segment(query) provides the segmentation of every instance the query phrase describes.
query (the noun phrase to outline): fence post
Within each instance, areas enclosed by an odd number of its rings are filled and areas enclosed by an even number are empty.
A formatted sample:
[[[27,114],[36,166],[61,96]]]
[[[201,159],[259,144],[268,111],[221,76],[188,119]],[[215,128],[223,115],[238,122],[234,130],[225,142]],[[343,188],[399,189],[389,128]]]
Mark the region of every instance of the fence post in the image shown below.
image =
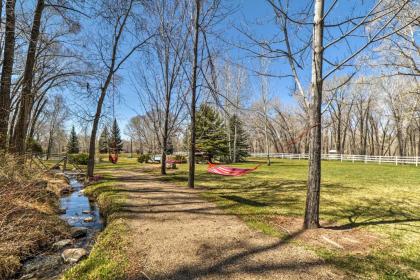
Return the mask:
[[[340,154],[340,161],[343,162],[343,154]]]
[[[418,165],[418,156],[416,156],[416,168]]]
[[[364,163],[366,164],[367,162],[367,155],[365,155]]]
[[[64,158],[63,168],[63,172],[67,171],[66,170],[67,165],[67,161],[68,159],[66,154]]]
[[[395,156],[395,165],[398,165],[398,156]]]
[[[352,155],[352,163],[354,163],[355,157],[355,155]]]
[[[381,164],[381,156],[379,156],[379,164]]]

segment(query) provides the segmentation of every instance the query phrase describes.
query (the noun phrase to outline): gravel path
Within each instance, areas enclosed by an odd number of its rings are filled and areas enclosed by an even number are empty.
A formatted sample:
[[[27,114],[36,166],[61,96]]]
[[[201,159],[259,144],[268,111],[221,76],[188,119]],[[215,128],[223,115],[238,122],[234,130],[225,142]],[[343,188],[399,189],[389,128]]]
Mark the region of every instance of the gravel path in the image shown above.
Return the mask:
[[[265,279],[343,279],[342,274],[333,269],[313,253],[291,242],[299,233],[282,239],[270,237],[249,228],[238,217],[226,213],[213,204],[200,198],[199,191],[174,186],[157,180],[151,175],[138,172],[126,171],[117,179],[128,195],[127,203],[124,207],[124,216],[128,221],[131,231],[129,251],[130,270],[129,274],[132,279]]]

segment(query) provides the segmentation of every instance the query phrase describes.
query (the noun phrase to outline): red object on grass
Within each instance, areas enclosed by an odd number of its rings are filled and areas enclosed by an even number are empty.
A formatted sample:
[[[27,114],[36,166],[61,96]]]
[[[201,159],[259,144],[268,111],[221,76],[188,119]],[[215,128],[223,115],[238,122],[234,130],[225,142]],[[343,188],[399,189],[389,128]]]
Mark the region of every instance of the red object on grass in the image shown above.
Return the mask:
[[[114,164],[116,164],[118,161],[118,154],[116,153],[114,154],[109,154],[109,161]]]
[[[207,172],[215,174],[225,176],[241,176],[251,172],[257,169],[260,165],[258,165],[253,168],[236,168],[227,166],[212,164],[214,163],[208,163],[208,167]]]

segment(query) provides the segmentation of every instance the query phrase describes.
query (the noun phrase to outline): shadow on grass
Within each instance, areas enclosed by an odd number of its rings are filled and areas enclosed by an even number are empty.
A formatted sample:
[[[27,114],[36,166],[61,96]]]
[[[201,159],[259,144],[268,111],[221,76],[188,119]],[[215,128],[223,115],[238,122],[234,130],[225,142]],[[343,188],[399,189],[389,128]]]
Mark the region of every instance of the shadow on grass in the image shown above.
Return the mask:
[[[241,204],[245,204],[250,206],[259,207],[264,207],[269,205],[267,203],[263,203],[253,200],[244,198],[239,196],[233,195],[223,195],[219,197],[234,201]]]
[[[339,217],[347,219],[349,221],[341,225],[329,227],[332,229],[343,230],[360,227],[385,225],[400,224],[409,225],[414,222],[420,222],[419,212],[415,210],[417,206],[411,206],[417,203],[414,199],[406,198],[403,203],[399,200],[390,198],[384,199],[383,198],[371,199],[366,198],[358,204],[355,204],[351,202],[343,202],[339,205],[337,205],[337,211],[326,211],[326,214],[330,215],[334,214]]]

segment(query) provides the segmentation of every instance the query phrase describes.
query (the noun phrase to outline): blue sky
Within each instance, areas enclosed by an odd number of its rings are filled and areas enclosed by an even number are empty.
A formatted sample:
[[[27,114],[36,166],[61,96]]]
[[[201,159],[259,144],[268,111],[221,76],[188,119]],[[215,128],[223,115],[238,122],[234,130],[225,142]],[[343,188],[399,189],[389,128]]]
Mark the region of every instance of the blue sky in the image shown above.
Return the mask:
[[[231,24],[238,25],[244,25],[248,21],[254,21],[257,19],[263,19],[272,18],[273,14],[271,8],[267,5],[265,1],[243,0],[241,1],[233,1],[233,5],[240,7],[233,15],[224,22],[220,29],[225,29],[223,36],[228,40],[233,40],[240,44],[240,36],[234,29],[230,28]],[[131,69],[132,61],[129,61],[119,74],[124,77],[123,82],[119,85],[118,90],[120,97],[115,98],[115,110],[117,119],[123,132],[125,126],[131,117],[142,112],[137,93],[136,93],[131,84],[129,76],[132,75]],[[271,91],[275,96],[279,96],[281,100],[289,104],[293,103],[293,99],[290,95],[290,88],[292,84],[290,81],[271,78],[270,83]],[[255,61],[250,62],[249,53],[239,50],[233,46],[224,45],[223,48],[228,49],[230,59],[235,59],[238,63],[242,63],[251,68],[258,70]],[[251,91],[258,91],[259,87],[258,80],[253,73],[250,73],[251,87]],[[264,30],[271,32],[276,27],[271,25],[268,29],[265,25]],[[138,56],[132,58],[138,60]],[[281,63],[279,67],[284,67]],[[272,63],[274,66],[276,63]]]
[[[237,27],[256,35],[259,39],[270,40],[277,34],[278,27],[273,21],[273,11],[270,5],[264,0],[232,0],[225,3],[238,7],[237,11],[220,24],[219,28],[222,32],[222,37],[227,41],[233,44],[227,44],[221,43],[224,55],[248,68],[258,70],[258,62],[252,54],[244,50],[239,49],[234,45],[241,45],[248,42],[234,27]],[[129,119],[139,113],[143,113],[137,94],[133,88],[130,81],[133,73],[133,64],[142,57],[137,55],[132,57],[131,61],[128,61],[118,74],[123,78],[117,89],[119,95],[115,99],[115,109],[116,117],[120,125],[122,132]],[[269,78],[269,88],[270,94],[280,100],[284,106],[293,106],[295,103],[291,93],[295,83],[289,78]],[[359,14],[364,12],[366,8],[372,6],[373,0],[368,1],[339,1],[330,15],[331,20],[338,20],[353,12],[352,8],[356,6],[355,12]],[[344,56],[350,49],[354,50],[363,43],[363,39],[355,38],[350,41],[340,43],[326,51],[326,56],[333,60]],[[277,74],[290,74],[289,66],[284,59],[272,59],[270,62],[270,72]],[[304,86],[308,86],[310,75],[310,54],[305,59],[305,66],[299,71],[304,82]],[[258,95],[259,83],[259,78],[250,71],[250,91]],[[291,1],[293,11],[300,11],[312,1]],[[310,35],[310,27],[305,29],[302,29],[290,35],[296,38]],[[327,43],[331,37],[337,36],[339,31],[334,29],[327,32],[325,40]],[[327,10],[332,0],[326,2],[326,10]],[[108,109],[111,102],[107,102]],[[364,4],[357,5],[356,2]],[[340,72],[345,74],[346,70]],[[108,101],[111,99],[109,94]]]

